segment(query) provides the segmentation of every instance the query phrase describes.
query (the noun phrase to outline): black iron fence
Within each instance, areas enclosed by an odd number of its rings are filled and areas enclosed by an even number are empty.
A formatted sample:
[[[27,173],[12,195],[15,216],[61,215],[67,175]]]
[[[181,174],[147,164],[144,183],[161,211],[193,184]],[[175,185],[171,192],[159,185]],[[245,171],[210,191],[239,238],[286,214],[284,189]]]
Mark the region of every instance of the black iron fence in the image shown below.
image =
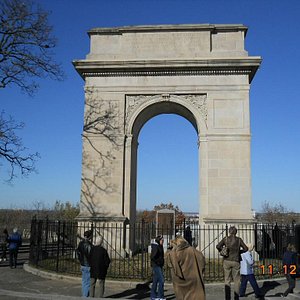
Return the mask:
[[[82,238],[85,230],[93,230],[93,239],[99,235],[103,237],[104,246],[107,250],[112,261],[108,271],[108,277],[112,278],[121,279],[150,280],[151,276],[150,254],[151,242],[157,234],[163,234],[165,239],[165,251],[171,239],[174,239],[176,235],[182,235],[191,239],[192,245],[202,251],[206,259],[205,282],[219,281],[223,280],[222,258],[216,249],[217,244],[227,233],[229,225],[225,224],[220,225],[200,225],[196,223],[184,222],[179,226],[158,226],[154,223],[149,224],[144,222],[132,224],[125,223],[73,222],[42,220],[33,219],[31,225],[30,256],[29,260],[31,265],[51,271],[72,275],[80,275],[80,268],[75,249]],[[282,275],[282,256],[288,243],[294,243],[299,251],[300,247],[300,227],[294,224],[282,226],[266,224],[236,225],[239,235],[245,242],[254,244],[256,251],[254,257],[256,262],[255,271],[258,278]],[[170,271],[166,269],[165,274],[166,280],[170,279]]]

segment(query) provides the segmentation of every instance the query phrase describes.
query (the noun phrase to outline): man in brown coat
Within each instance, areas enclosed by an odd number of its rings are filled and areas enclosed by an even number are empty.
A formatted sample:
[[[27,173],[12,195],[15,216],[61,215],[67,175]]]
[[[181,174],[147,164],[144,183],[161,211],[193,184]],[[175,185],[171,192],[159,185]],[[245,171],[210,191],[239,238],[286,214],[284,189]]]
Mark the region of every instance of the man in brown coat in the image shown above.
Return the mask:
[[[205,265],[205,259],[202,253],[198,251],[193,247],[191,247],[187,241],[183,237],[179,236],[173,243],[173,248],[167,252],[166,256],[167,264],[171,269],[173,285],[175,294],[177,300],[205,300],[205,290],[203,277]]]
[[[229,229],[229,236],[224,237],[217,245],[216,248],[218,249],[219,253],[225,245],[229,249],[228,256],[224,257],[223,264],[224,273],[225,289],[225,300],[231,300],[231,282],[233,279],[234,285],[234,300],[239,300],[240,284],[241,279],[240,274],[240,264],[241,258],[240,254],[241,248],[243,252],[247,252],[248,248],[245,244],[241,238],[236,236],[237,230],[235,226],[231,226]]]

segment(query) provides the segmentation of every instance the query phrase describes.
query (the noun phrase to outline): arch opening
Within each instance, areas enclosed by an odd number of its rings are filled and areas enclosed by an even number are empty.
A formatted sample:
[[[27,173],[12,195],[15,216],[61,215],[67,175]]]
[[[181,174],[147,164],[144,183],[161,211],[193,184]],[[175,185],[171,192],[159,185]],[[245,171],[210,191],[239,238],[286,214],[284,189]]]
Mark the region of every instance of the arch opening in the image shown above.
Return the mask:
[[[131,163],[130,214],[130,222],[136,221],[136,211],[145,209],[149,210],[153,209],[154,205],[171,202],[185,212],[199,212],[200,199],[199,190],[199,165],[200,157],[198,140],[199,132],[196,118],[190,110],[180,104],[166,101],[152,104],[139,113],[135,120],[132,130]],[[146,183],[145,180],[151,176],[153,180]],[[151,137],[147,137],[147,131],[152,131]],[[148,145],[151,143],[154,148]],[[156,174],[153,173],[156,167]],[[168,145],[171,141],[172,145]]]
[[[181,116],[190,122],[195,129],[198,135],[199,133],[197,122],[195,117],[191,111],[182,105],[174,102],[166,101],[164,101],[159,103],[155,103],[150,105],[142,111],[139,114],[135,120],[133,126],[132,130],[132,134],[135,138],[136,137],[138,136],[141,129],[147,121],[156,116],[162,114],[175,114]]]

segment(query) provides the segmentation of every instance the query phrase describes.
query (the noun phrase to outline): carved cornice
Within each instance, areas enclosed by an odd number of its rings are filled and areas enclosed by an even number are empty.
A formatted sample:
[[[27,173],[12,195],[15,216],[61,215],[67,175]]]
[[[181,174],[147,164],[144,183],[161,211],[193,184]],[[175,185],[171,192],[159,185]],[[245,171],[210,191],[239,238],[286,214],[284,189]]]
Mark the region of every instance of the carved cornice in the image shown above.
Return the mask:
[[[171,24],[167,24],[163,25],[147,25],[129,26],[101,28],[94,28],[88,31],[89,36],[94,35],[104,35],[121,34],[131,32],[154,32],[183,31],[189,31],[187,32],[196,31],[201,31],[222,32],[232,32],[241,31],[246,33],[248,28],[242,24],[179,24],[175,25]]]
[[[261,62],[261,57],[246,57],[244,58],[212,58],[193,60],[167,60],[115,61],[87,60],[82,60],[74,61],[73,63],[76,69],[83,78],[90,77],[130,77],[153,76],[208,76],[231,75],[248,75],[250,83],[254,76]]]
[[[201,76],[224,75],[249,75],[251,72],[251,70],[227,69],[229,70],[156,70],[152,71],[146,70],[142,71],[136,70],[125,70],[121,71],[117,70],[113,71],[109,70],[92,72],[82,72],[82,77],[128,77],[151,76],[197,76],[201,75]]]

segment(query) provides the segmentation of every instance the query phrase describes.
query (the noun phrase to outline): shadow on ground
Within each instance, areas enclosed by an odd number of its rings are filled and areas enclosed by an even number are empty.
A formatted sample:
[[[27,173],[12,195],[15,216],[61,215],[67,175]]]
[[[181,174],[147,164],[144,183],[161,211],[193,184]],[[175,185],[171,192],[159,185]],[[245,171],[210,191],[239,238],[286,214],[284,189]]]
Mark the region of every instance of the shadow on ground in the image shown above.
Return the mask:
[[[277,287],[281,285],[281,283],[277,281],[265,281],[262,286],[261,289],[262,294],[265,295],[272,290],[276,289]],[[276,293],[276,294],[268,296],[268,298],[273,297],[280,297],[281,295],[281,293]],[[264,299],[263,297],[262,299]]]
[[[135,288],[130,289],[120,293],[114,294],[109,296],[109,298],[117,298],[138,299],[149,299],[150,297],[150,282],[148,282],[141,284],[137,284]],[[175,295],[173,294],[169,295],[165,295],[166,300],[170,300],[175,299]]]

